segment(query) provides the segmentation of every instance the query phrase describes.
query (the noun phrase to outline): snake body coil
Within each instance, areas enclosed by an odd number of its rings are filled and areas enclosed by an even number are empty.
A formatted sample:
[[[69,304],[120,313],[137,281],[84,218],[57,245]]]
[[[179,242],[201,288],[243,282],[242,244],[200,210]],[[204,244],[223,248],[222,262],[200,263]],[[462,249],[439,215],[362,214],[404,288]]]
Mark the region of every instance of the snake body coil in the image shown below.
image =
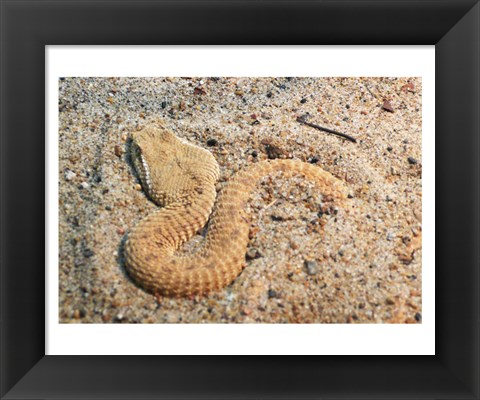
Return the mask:
[[[154,124],[132,134],[132,159],[146,193],[161,208],[142,220],[130,231],[125,246],[126,268],[133,280],[150,292],[171,296],[186,296],[205,293],[219,289],[229,284],[239,275],[244,265],[248,241],[249,221],[245,210],[247,201],[259,180],[267,174],[281,170],[286,174],[300,174],[316,183],[322,194],[339,200],[344,198],[344,188],[342,182],[317,166],[299,161],[278,159],[255,163],[236,174],[222,189],[215,204],[216,194],[215,185],[219,175],[218,163],[210,152],[180,139],[160,125]],[[190,256],[176,255],[175,251],[207,223],[211,213],[208,231],[200,249]]]

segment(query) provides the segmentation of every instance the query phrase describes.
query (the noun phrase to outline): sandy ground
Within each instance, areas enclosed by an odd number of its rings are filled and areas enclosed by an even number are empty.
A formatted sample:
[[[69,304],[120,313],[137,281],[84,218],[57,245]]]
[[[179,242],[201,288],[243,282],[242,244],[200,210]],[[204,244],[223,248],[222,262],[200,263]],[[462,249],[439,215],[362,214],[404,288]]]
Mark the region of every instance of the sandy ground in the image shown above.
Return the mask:
[[[60,323],[421,323],[421,225],[422,217],[421,108],[422,90],[420,78],[66,78],[59,81],[59,233]],[[144,194],[130,162],[128,133],[159,117],[179,136],[210,150],[220,165],[221,177],[218,189],[234,173],[249,164],[268,158],[295,158],[316,164],[345,182],[349,192],[347,206],[323,210],[320,195],[313,185],[299,177],[287,178],[277,175],[266,177],[253,195],[249,206],[252,222],[245,269],[231,285],[207,296],[182,299],[163,298],[146,293],[130,280],[124,269],[123,244],[130,228],[157,207]],[[357,137],[354,143],[301,124],[295,119],[305,115],[308,121]],[[191,244],[187,244],[186,253],[201,240],[201,231]]]

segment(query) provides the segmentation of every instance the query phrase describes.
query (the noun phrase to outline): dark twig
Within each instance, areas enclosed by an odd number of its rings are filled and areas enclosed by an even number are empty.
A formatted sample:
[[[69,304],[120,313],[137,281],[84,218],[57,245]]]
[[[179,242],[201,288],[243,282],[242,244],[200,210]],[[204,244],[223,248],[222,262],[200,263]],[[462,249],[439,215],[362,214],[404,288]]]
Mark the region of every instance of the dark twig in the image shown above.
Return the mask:
[[[297,121],[301,123],[319,130],[327,132],[344,138],[352,142],[356,143],[357,141],[356,139],[346,134],[335,131],[331,129],[327,128],[308,122],[303,118],[301,117],[297,117]]]

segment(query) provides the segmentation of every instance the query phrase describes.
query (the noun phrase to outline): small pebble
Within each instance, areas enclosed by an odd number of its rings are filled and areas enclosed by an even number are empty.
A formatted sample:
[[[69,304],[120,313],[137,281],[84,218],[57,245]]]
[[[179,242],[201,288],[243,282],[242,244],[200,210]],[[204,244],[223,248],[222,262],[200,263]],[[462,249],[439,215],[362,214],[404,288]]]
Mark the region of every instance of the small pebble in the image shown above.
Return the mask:
[[[134,187],[136,191],[140,191],[142,190],[142,186],[141,185],[137,183]]]
[[[209,146],[216,146],[218,143],[217,139],[213,138],[209,138],[206,143]]]
[[[316,261],[312,260],[305,260],[305,265],[308,275],[316,275],[319,271],[318,264]]]
[[[235,93],[237,96],[242,96],[244,94],[243,90],[236,90]]]
[[[84,248],[83,255],[88,258],[93,257],[94,253],[91,249],[87,248],[85,250]]]
[[[123,150],[121,146],[119,145],[115,145],[114,150],[114,152],[117,157],[121,157],[123,153]]]
[[[73,315],[74,318],[77,319],[84,318],[86,315],[86,310],[83,308],[79,308],[81,309],[75,309]]]
[[[86,182],[82,182],[79,186],[80,189],[88,189],[90,187],[88,183]]]
[[[393,149],[393,147],[389,146],[387,147],[387,151],[391,152]]]
[[[394,239],[394,235],[390,233],[388,233],[386,239],[388,241],[392,241]]]
[[[271,290],[271,288],[268,292],[268,298],[276,298],[277,296],[277,292],[275,290]]]
[[[167,105],[167,102],[166,101],[162,101],[161,106],[162,109],[165,109]]]
[[[248,307],[244,307],[242,310],[242,313],[247,316],[251,314],[252,313],[252,309]]]
[[[283,215],[272,214],[271,216],[270,214],[271,219],[274,221],[283,221],[285,220],[285,216]]]
[[[414,165],[418,163],[418,162],[415,158],[411,157],[408,157],[408,162],[412,165]]]
[[[307,99],[306,98],[302,98],[300,101],[301,104],[303,104],[307,102]]]
[[[253,158],[254,157],[257,157],[258,156],[258,152],[255,150],[253,150],[251,154]]]
[[[72,171],[68,169],[65,172],[65,180],[70,181],[77,175]]]
[[[422,316],[421,313],[416,313],[414,317],[417,322],[420,322],[422,320]]]
[[[199,86],[194,88],[194,94],[197,95],[205,95],[206,93],[206,91],[201,87]]]
[[[287,155],[287,152],[282,148],[275,144],[269,139],[263,139],[261,143],[265,146],[265,150],[269,159],[274,159],[284,157]]]
[[[411,82],[410,82],[406,84],[401,87],[401,91],[404,92],[408,92],[406,91],[413,92],[414,90],[414,84]]]
[[[314,164],[318,163],[319,162],[319,158],[315,156],[311,158],[310,157],[309,163]]]
[[[385,100],[382,105],[382,109],[384,109],[384,110],[389,112],[392,113],[394,112],[394,110],[392,106],[389,101]]]
[[[256,248],[249,248],[246,254],[246,259],[248,260],[257,259],[261,257],[261,255]]]

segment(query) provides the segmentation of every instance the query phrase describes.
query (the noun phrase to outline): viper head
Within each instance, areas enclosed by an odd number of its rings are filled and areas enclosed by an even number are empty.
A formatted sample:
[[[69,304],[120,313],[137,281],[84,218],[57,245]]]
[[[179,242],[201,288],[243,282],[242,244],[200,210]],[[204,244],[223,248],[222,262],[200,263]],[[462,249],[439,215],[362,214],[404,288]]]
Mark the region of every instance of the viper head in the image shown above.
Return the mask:
[[[187,198],[195,190],[202,186],[206,179],[218,179],[218,166],[212,154],[204,149],[186,142],[178,137],[158,122],[131,134],[132,143],[131,148],[132,161],[144,189],[148,196],[156,203],[163,206],[176,202],[180,202]],[[205,169],[205,165],[215,165],[210,168]]]

